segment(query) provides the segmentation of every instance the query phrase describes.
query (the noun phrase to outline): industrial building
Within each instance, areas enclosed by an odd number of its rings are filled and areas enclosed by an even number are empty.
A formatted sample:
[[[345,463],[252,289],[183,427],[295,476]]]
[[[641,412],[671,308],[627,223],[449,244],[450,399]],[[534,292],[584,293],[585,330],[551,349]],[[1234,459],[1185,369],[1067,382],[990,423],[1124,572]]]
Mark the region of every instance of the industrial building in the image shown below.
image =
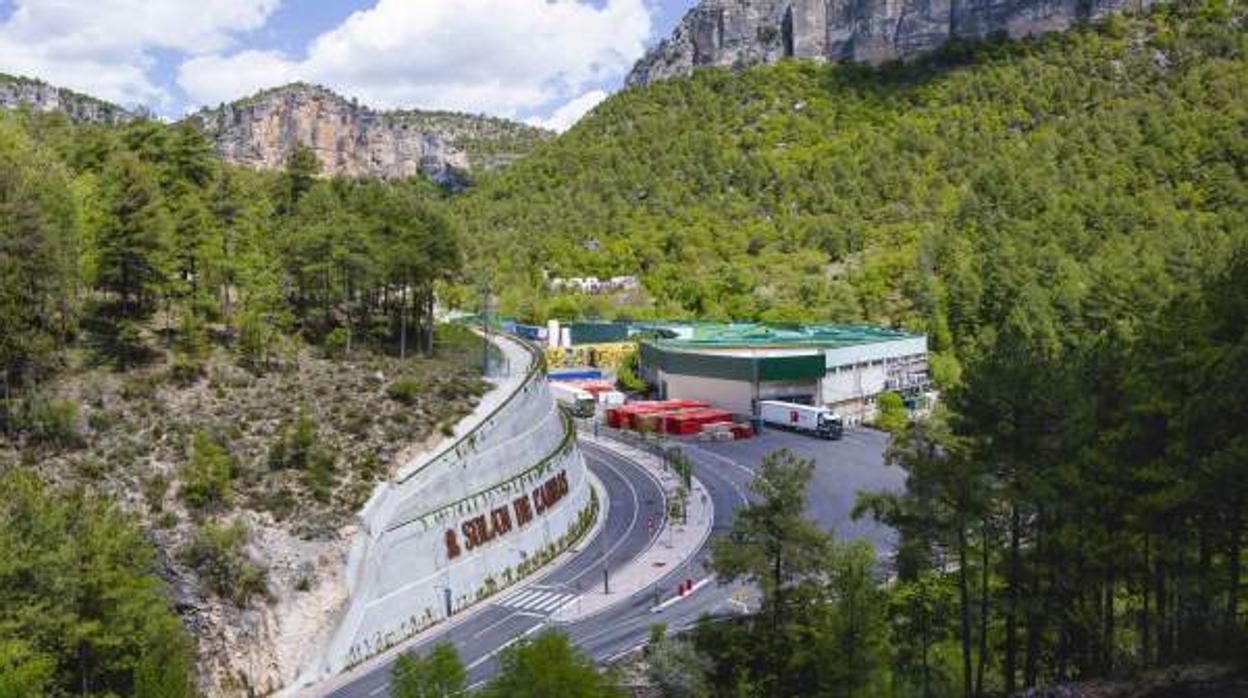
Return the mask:
[[[758,400],[776,400],[826,406],[837,412],[847,424],[857,424],[874,416],[876,396],[885,391],[897,391],[911,408],[923,408],[931,395],[926,336],[881,327],[852,325],[776,326],[757,324],[708,325],[657,325],[649,329],[658,337],[641,341],[640,352],[643,378],[657,387],[661,398],[701,400],[739,414],[755,414]]]

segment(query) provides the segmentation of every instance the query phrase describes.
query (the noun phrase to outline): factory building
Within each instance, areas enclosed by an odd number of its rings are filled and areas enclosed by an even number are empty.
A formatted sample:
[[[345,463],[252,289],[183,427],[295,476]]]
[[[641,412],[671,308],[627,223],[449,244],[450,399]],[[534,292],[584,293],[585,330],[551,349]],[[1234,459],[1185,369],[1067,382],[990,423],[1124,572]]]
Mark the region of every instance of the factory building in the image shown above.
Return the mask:
[[[755,414],[758,400],[777,400],[827,406],[840,414],[847,424],[857,424],[874,416],[876,396],[885,391],[897,391],[911,408],[923,408],[931,397],[926,336],[874,326],[828,325],[792,327],[735,324],[731,325],[676,325],[652,328],[660,337],[642,341],[640,352],[643,377],[658,389],[661,398],[701,400],[739,414]]]

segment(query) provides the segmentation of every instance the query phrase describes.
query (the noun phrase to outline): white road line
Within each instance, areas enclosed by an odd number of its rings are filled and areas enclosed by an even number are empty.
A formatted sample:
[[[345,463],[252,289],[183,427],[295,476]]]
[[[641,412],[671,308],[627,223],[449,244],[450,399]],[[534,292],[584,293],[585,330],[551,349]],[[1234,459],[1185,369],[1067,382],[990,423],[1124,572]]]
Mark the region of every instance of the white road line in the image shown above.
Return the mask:
[[[553,610],[557,606],[565,602],[570,595],[562,594],[564,595],[556,595],[548,601],[536,607],[535,610],[545,612]]]
[[[500,605],[518,607],[522,607],[527,603],[545,593],[539,590],[525,590],[525,591],[507,600],[500,602]]]
[[[515,612],[507,615],[497,621],[488,625],[484,628],[473,635],[471,639],[475,639],[492,631],[497,627],[505,623],[515,617],[521,615],[528,615],[520,612]]]
[[[599,458],[599,462],[605,466],[624,482],[628,489],[633,503],[629,524],[625,528],[625,532],[606,553],[598,559],[609,562],[613,553],[621,546],[627,542],[639,516],[640,503],[637,491],[631,482],[614,466],[604,458]],[[570,584],[591,571],[597,571],[598,565],[590,565],[569,579],[564,580],[564,584]],[[639,466],[631,466],[639,469],[657,483],[655,479]],[[664,492],[664,512],[666,512],[666,496]],[[659,488],[662,494],[661,484]]]
[[[558,595],[551,592],[542,592],[541,594],[525,603],[524,607],[533,610],[541,611],[545,605],[558,598]]]

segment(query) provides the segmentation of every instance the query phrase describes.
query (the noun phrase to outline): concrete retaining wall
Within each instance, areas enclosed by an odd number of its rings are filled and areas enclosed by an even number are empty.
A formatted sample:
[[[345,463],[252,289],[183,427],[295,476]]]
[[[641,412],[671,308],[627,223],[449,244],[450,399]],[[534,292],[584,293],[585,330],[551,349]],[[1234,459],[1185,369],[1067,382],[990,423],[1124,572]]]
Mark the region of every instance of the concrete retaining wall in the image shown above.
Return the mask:
[[[503,380],[497,390],[511,390],[503,403],[455,443],[437,455],[404,465],[397,479],[380,487],[360,514],[361,530],[348,559],[349,604],[315,674],[321,677],[337,673],[448,617],[458,612],[523,578],[573,543],[591,524],[597,508],[571,422],[555,405],[539,357],[518,341],[502,335],[494,341],[515,366],[526,366],[522,380]],[[470,534],[486,531],[474,545]]]

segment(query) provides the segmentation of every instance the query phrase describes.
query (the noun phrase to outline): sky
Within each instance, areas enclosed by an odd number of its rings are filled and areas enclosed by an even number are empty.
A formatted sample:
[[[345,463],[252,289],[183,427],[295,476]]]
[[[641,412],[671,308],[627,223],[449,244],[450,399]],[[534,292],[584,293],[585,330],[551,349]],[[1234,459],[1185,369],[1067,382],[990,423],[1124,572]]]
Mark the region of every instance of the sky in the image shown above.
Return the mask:
[[[265,88],[300,80],[323,85],[375,108],[445,109],[498,116],[563,130],[621,85],[626,73],[647,48],[666,36],[695,0],[0,0],[0,72],[39,79],[130,107],[143,106],[172,120],[198,108],[231,101]]]

